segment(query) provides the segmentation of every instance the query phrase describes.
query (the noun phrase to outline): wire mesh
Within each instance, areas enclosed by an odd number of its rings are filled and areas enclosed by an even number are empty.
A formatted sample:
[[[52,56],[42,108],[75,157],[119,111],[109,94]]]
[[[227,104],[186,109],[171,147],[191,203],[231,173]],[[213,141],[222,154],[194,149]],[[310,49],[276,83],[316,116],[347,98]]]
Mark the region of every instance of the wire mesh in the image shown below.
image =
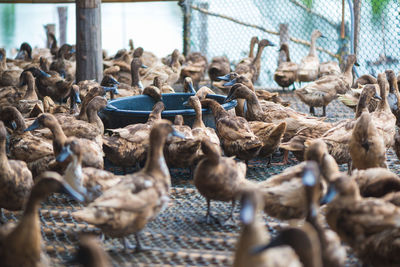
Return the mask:
[[[106,237],[103,243],[111,258],[113,266],[231,266],[237,238],[240,232],[240,225],[229,226],[211,225],[200,222],[206,212],[206,201],[196,190],[192,182],[190,171],[185,169],[171,169],[172,184],[171,199],[168,207],[151,222],[145,228],[141,233],[141,239],[144,245],[151,247],[150,251],[135,253],[124,251],[122,242],[117,239],[111,239]],[[73,219],[71,215],[73,211],[81,209],[82,205],[61,194],[54,194],[41,206],[40,215],[43,236],[46,251],[53,261],[55,266],[65,266],[68,259],[73,256],[77,246],[79,233],[84,232],[100,235],[100,230],[92,225]],[[279,155],[274,155],[271,166],[268,167],[267,160],[259,158],[250,161],[246,177],[252,180],[262,181],[273,175],[280,173],[286,168],[298,163],[294,157],[290,154],[289,160],[291,164],[283,166],[278,164],[283,158]],[[354,117],[354,112],[335,99],[327,110],[327,120],[334,121]],[[215,201],[211,203],[213,213],[220,218],[227,218],[231,204]],[[288,224],[264,215],[265,224],[271,235],[275,236],[278,230]],[[308,107],[297,99],[292,93],[286,92],[281,94],[285,100],[289,100],[294,109],[307,113]],[[388,167],[394,172],[400,175],[399,162],[393,151],[389,150],[387,154]],[[21,217],[21,212],[5,212],[1,220],[5,222],[15,222]],[[132,172],[133,168],[124,169],[107,163],[106,168],[120,175],[125,171]],[[362,266],[348,248],[348,257],[347,266]],[[238,222],[239,206],[235,210],[234,216]],[[346,171],[346,165],[341,165],[341,171]],[[129,236],[130,241],[134,243],[134,236]]]
[[[233,66],[241,59],[248,56],[250,38],[257,35],[260,39],[266,38],[278,45],[280,41],[279,33],[280,29],[279,24],[287,24],[290,38],[289,44],[292,61],[299,63],[302,58],[307,55],[310,47],[301,43],[309,41],[313,29],[319,29],[327,39],[320,38],[316,41],[318,47],[323,48],[325,52],[317,51],[321,62],[338,59],[350,53],[350,38],[351,22],[349,6],[345,2],[344,11],[345,38],[341,39],[342,7],[342,1],[336,0],[240,0],[236,1],[224,0],[186,0],[186,4],[190,13],[189,42],[191,51],[199,51],[203,53],[209,58],[216,56],[224,55],[229,58]],[[399,44],[400,18],[400,2],[393,0],[382,1],[378,0],[371,0],[367,1],[354,1],[360,3],[358,30],[356,52],[359,65],[358,74],[370,73],[374,75],[387,69],[399,69],[400,50],[398,48]],[[263,52],[261,73],[257,84],[266,87],[277,87],[273,80],[273,74],[277,66],[278,54],[277,47],[267,47]]]

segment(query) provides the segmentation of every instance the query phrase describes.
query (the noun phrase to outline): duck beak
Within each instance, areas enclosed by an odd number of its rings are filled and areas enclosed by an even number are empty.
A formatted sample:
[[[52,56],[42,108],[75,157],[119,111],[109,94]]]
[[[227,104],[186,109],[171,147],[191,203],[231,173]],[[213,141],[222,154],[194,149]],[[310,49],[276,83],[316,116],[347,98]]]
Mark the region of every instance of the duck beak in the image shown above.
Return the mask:
[[[103,86],[103,88],[105,91],[106,92],[113,92],[115,94],[119,94],[117,87],[109,87]]]
[[[382,97],[376,92],[374,96],[372,97],[379,100],[382,100]]]
[[[184,101],[183,104],[183,106],[187,107],[191,107],[188,101]]]
[[[323,38],[328,39],[325,35],[321,35],[320,38]]]
[[[0,54],[0,60],[3,60],[4,57],[3,54]]]
[[[17,125],[14,120],[13,122],[12,120],[11,124],[12,130],[15,130],[17,127]]]
[[[70,53],[75,53],[77,51],[73,48],[71,48],[70,51]]]
[[[19,50],[19,51],[16,56],[15,59],[23,59],[24,57],[24,50]]]
[[[273,42],[269,41],[268,46],[276,46]]]
[[[192,93],[196,94],[194,93],[196,93],[196,89],[195,91],[193,84],[190,82],[189,81],[188,85],[191,92]]]
[[[186,139],[185,135],[182,133],[178,131],[173,128],[173,131],[171,133],[172,136],[174,136],[178,137],[182,139]]]
[[[247,199],[244,199],[242,203],[242,206],[240,212],[240,219],[243,223],[243,224],[247,225],[254,221],[255,213],[255,208],[252,202]]]
[[[75,99],[76,103],[80,104],[81,102],[80,95],[79,97],[79,92],[75,92]]]
[[[111,82],[114,84],[119,85],[120,84],[116,79],[112,78],[111,77]]]
[[[230,81],[230,74],[226,74],[228,75],[222,76],[217,77],[218,80],[228,81],[226,82]]]
[[[361,65],[357,62],[357,61],[353,64],[358,67]]]
[[[29,127],[24,130],[24,132],[31,131],[36,129],[40,127],[39,121],[36,119]]]
[[[324,197],[320,200],[320,205],[324,205],[327,204],[333,200],[337,194],[337,192],[334,186],[332,185],[330,185],[328,189],[328,191]]]
[[[145,68],[148,68],[148,66],[147,66],[143,64],[142,63],[141,68],[147,69]]]
[[[311,170],[307,169],[306,169],[303,174],[302,177],[302,181],[303,185],[311,187],[315,185],[316,183],[316,178],[314,174]]]
[[[228,82],[223,84],[225,86],[232,86],[236,83],[237,79],[236,78]]]
[[[284,243],[280,235],[279,235],[274,239],[269,243],[269,244],[257,246],[252,248],[251,250],[251,254],[258,254],[270,248],[276,247],[284,245]]]
[[[85,200],[85,198],[81,193],[77,191],[66,182],[63,182],[62,185],[62,193],[66,193],[72,197],[74,199],[80,202],[84,202]]]
[[[48,78],[52,76],[47,73],[41,70],[39,70],[41,75],[41,76],[45,77],[49,77]]]
[[[72,156],[72,150],[71,152],[70,147],[71,146],[67,145],[65,146],[64,146],[59,154],[56,158],[56,161],[59,162],[64,162],[71,154]]]

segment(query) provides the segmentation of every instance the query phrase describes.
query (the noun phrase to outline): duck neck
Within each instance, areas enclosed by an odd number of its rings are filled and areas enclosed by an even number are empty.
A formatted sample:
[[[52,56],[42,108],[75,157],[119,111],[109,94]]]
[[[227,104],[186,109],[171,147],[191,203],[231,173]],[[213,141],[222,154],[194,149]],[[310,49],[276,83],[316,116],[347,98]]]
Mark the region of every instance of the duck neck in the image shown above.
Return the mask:
[[[283,50],[286,55],[286,62],[291,62],[290,53],[288,47],[289,46],[283,46]]]
[[[357,105],[355,114],[355,118],[359,118],[363,111],[368,111],[368,109],[367,108],[370,101],[370,98],[365,94],[361,94],[359,101]]]
[[[157,132],[153,130],[150,134],[150,144],[146,162],[145,166],[143,170],[154,177],[158,177],[157,174],[161,174],[163,178],[167,179],[169,184],[170,183],[169,179],[170,175],[169,170],[166,163],[163,152],[164,145],[166,141],[166,136],[162,136]]]
[[[378,108],[382,110],[387,110],[391,112],[389,104],[387,100],[387,98],[386,83],[383,81],[381,81],[379,85],[380,91],[380,95],[382,99],[380,101],[378,105]]]
[[[98,110],[93,108],[94,109],[87,109],[87,114],[88,122],[92,124],[96,124],[98,128],[99,128],[101,133],[105,132],[104,131],[104,125],[102,121],[98,115]]]
[[[202,100],[202,101],[205,105],[206,106],[210,108],[215,118],[215,120],[218,120],[225,117],[229,117],[229,115],[225,109],[218,103],[215,101],[207,99]]]
[[[352,71],[353,67],[353,63],[350,63],[346,65],[345,70],[343,74],[346,80],[346,81],[350,87],[352,86],[353,82],[353,76]]]
[[[81,165],[82,160],[82,156],[73,154],[72,159],[72,160],[68,165],[65,171],[64,177],[65,181],[67,181],[69,185],[79,192],[80,192],[83,185],[83,178],[82,163]]]
[[[150,114],[147,122],[148,124],[152,124],[157,121],[160,120],[161,120],[162,117],[161,114],[164,108],[164,107],[160,105],[160,106],[155,107]]]
[[[18,255],[24,257],[25,255],[36,262],[40,262],[41,248],[42,239],[41,234],[41,228],[38,210],[40,206],[40,199],[30,197],[28,201],[22,217],[20,221],[14,230],[10,234],[8,238],[10,242],[6,242],[12,251],[21,251],[24,255]],[[22,250],[18,247],[12,247],[15,246],[20,246],[23,245],[24,249]],[[31,258],[37,258],[35,260]]]
[[[13,118],[14,121],[16,125],[16,131],[20,133],[22,133],[26,128],[25,120],[20,112],[15,112]]]
[[[4,171],[3,172],[7,171],[11,171],[11,167],[10,167],[6,153],[6,140],[4,139],[0,139],[0,170]]]
[[[254,58],[254,48],[257,41],[256,39],[252,39],[250,44],[250,48],[248,57],[250,58]]]
[[[202,114],[201,105],[199,101],[193,101],[194,105],[193,107],[196,113],[196,115],[192,128],[205,128],[205,125],[202,119]]]
[[[133,65],[131,69],[131,83],[132,87],[139,87],[140,89],[140,81],[139,70],[139,66],[138,66],[134,64]]]
[[[248,89],[248,93],[246,95],[247,112],[245,116],[252,120],[253,120],[259,117],[262,113],[262,109],[260,104],[256,95],[253,91],[249,90]]]
[[[308,56],[316,56],[316,41],[318,37],[316,36],[312,36],[311,39],[310,48]]]
[[[25,100],[38,100],[38,98],[35,89],[35,80],[33,76],[32,75],[28,75],[27,85],[27,89],[26,93],[24,97]]]
[[[262,53],[265,47],[266,46],[261,45],[263,46],[258,46],[258,48],[255,58],[253,60],[253,64],[257,65],[260,64],[261,58]]]
[[[80,111],[77,117],[77,119],[83,120],[87,120],[88,119],[87,116],[87,106],[90,101],[93,97],[88,98],[88,94],[83,100],[82,102]]]
[[[62,128],[59,123],[55,123],[53,124],[48,126],[53,135],[53,148],[55,156],[57,156],[61,151],[61,150],[67,139],[67,138],[62,129]]]

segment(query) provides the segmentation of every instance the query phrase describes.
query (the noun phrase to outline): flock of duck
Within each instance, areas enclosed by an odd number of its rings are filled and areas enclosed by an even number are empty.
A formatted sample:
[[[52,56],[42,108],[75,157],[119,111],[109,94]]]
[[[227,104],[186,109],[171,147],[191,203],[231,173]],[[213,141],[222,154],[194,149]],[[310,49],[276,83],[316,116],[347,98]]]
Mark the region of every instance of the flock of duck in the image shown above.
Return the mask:
[[[276,93],[255,89],[253,85],[259,77],[263,49],[274,44],[265,39],[251,38],[249,55],[238,63],[233,70],[226,56],[214,57],[209,65],[202,53],[194,52],[185,57],[176,50],[162,60],[140,47],[120,50],[114,57],[104,56],[104,77],[102,81],[75,81],[75,55],[73,46],[66,44],[58,47],[55,37],[50,49],[32,49],[28,43],[23,43],[15,60],[6,57],[5,49],[0,49],[0,208],[12,211],[25,210],[15,227],[5,223],[0,228],[0,266],[51,266],[42,248],[41,227],[38,212],[40,202],[53,192],[65,192],[86,206],[72,213],[73,218],[97,226],[107,237],[120,238],[127,250],[141,251],[147,249],[140,241],[139,232],[167,206],[171,184],[169,167],[190,168],[194,184],[208,204],[204,223],[235,224],[234,209],[237,201],[241,202],[240,215],[243,230],[238,238],[233,266],[344,266],[346,258],[343,242],[351,247],[364,264],[374,266],[395,266],[400,264],[400,177],[387,169],[386,152],[392,146],[400,157],[400,134],[395,130],[400,121],[400,95],[395,71],[387,70],[377,76],[363,75],[353,83],[352,69],[357,57],[349,55],[343,73],[335,62],[319,63],[315,43],[322,33],[316,29],[312,34],[310,52],[298,65],[290,61],[288,44],[283,44],[280,49],[286,53],[286,61],[280,63],[274,75],[275,81],[284,88],[298,82],[311,82],[294,92],[309,107],[314,116],[314,107],[323,107],[323,116],[328,103],[337,97],[355,111],[354,118],[341,120],[333,123],[324,121],[326,117],[317,117],[296,111]],[[107,99],[145,94],[154,99],[155,103],[147,122],[116,129],[105,129],[98,112],[107,105]],[[284,151],[283,165],[287,163],[289,150],[302,162],[260,183],[246,179],[247,162],[256,157],[270,158],[277,149]],[[182,81],[184,90],[191,94],[184,105],[197,111],[193,127],[186,126],[181,116],[176,117],[174,123],[161,118],[163,110],[162,93],[175,93],[173,85]],[[111,266],[107,256],[94,239],[84,236],[81,241],[77,259],[87,266]],[[272,240],[261,218],[262,212],[279,220],[290,220],[292,226],[284,229]],[[217,89],[227,93],[225,101],[238,100],[235,110],[226,111],[218,102],[206,97]],[[104,169],[104,158],[123,168],[137,166],[138,172],[118,176]],[[212,213],[211,201],[232,202],[232,208],[227,219]],[[210,108],[215,118],[215,129],[206,126],[202,119],[202,108]],[[200,86],[206,71],[212,83],[210,87]],[[348,164],[348,173],[339,172],[338,164]],[[126,236],[135,234],[136,246],[131,245]]]

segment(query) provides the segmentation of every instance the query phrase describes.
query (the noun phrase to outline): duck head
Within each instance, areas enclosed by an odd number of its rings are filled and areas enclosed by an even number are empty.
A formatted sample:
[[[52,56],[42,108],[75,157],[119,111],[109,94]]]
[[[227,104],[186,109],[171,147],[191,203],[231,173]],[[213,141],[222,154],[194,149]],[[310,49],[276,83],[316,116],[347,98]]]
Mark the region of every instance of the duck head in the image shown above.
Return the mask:
[[[322,267],[321,247],[317,232],[315,230],[310,224],[306,223],[301,227],[296,227],[283,229],[276,238],[272,240],[269,244],[261,246],[256,247],[252,249],[252,253],[257,254],[262,252],[267,249],[280,246],[288,245],[293,248],[303,265],[303,266]]]
[[[187,93],[194,93],[195,95],[196,91],[193,86],[193,82],[191,77],[185,77],[183,83],[184,92]]]
[[[157,101],[162,101],[162,95],[161,91],[158,87],[151,85],[145,88],[142,93],[143,95],[147,95],[151,97],[154,101],[159,102]]]
[[[184,120],[182,115],[176,115],[174,119],[174,125],[180,126],[184,125]]]
[[[41,174],[37,179],[37,181],[32,189],[30,199],[44,199],[50,194],[54,192],[66,193],[72,197],[77,201],[82,202],[85,200],[83,195],[75,190],[67,183],[66,183],[61,175],[55,172],[49,172],[49,171]]]
[[[104,109],[105,108],[107,104],[107,100],[105,97],[101,96],[95,96],[88,104],[87,108],[87,112],[91,111],[95,111],[96,113],[102,109]]]
[[[352,65],[359,66],[359,64],[358,64],[356,55],[352,54],[351,54],[347,56],[347,59],[346,64],[347,68],[351,68],[354,66]]]
[[[48,78],[52,76],[47,73],[43,71],[36,67],[31,67],[25,70],[26,71],[30,71],[36,79],[37,78],[42,77],[46,77]]]
[[[142,60],[139,58],[133,58],[131,64],[131,70],[138,70],[140,68],[148,68],[147,66],[142,64]]]
[[[141,47],[139,47],[135,49],[133,53],[133,57],[135,58],[139,58],[143,55],[144,51],[145,50]]]
[[[310,160],[315,161],[318,163],[321,163],[324,155],[329,152],[326,144],[323,140],[319,139],[316,139],[309,143],[305,151],[305,160],[310,161]]]
[[[317,163],[313,161],[307,161],[302,173],[302,182],[306,192],[307,201],[308,209],[309,209],[308,216],[315,218],[317,216],[318,208],[316,203],[318,203],[320,194],[320,172],[319,167]]]
[[[235,99],[246,99],[246,97],[251,90],[246,86],[242,84],[236,84],[232,86],[227,96],[224,101],[225,103],[228,102],[229,102]]]
[[[258,191],[254,190],[245,190],[241,193],[240,200],[241,205],[240,214],[240,221],[245,225],[249,225],[254,222],[255,219],[258,211],[262,208],[261,205],[263,202],[261,195]]]
[[[74,102],[80,104],[81,102],[80,96],[79,93],[79,86],[77,85],[73,85],[72,88],[71,93],[71,97],[72,97]]]
[[[311,37],[312,39],[316,39],[321,37],[322,38],[326,38],[318,29],[314,29],[316,30],[313,30]]]
[[[33,72],[27,71],[23,71],[20,76],[19,81],[19,86],[21,87],[28,84],[29,81],[33,81],[34,83],[34,77],[32,73]]]
[[[390,92],[394,92],[396,90],[397,84],[397,77],[394,71],[392,70],[385,70],[386,77],[389,83],[389,88]]]
[[[35,119],[33,123],[27,128],[23,131],[31,131],[39,128],[48,127],[55,124],[59,124],[58,123],[57,119],[51,114],[49,113],[43,113]]]
[[[183,106],[188,107],[196,108],[195,107],[195,106],[200,105],[200,109],[201,108],[201,104],[199,99],[196,95],[194,96],[190,96],[187,101],[183,102]]]
[[[250,88],[254,87],[253,86],[253,84],[250,79],[249,79],[243,75],[238,75],[238,76],[228,82],[223,85],[226,86],[233,86],[235,84],[239,83],[244,85]]]
[[[229,82],[230,81],[234,79],[240,75],[235,72],[231,72],[225,75],[226,76],[221,76],[217,77],[217,80],[221,80]]]
[[[150,135],[150,139],[154,139],[152,140],[159,139],[157,140],[163,139],[169,136],[175,136],[184,139],[186,138],[184,134],[180,132],[175,129],[170,121],[162,119],[154,124],[151,131]]]
[[[357,184],[352,177],[350,177],[344,174],[339,174],[330,182],[327,193],[325,195],[321,200],[320,203],[322,205],[330,203],[331,201],[337,197],[345,199],[346,198],[352,199],[356,199],[360,198],[360,194],[358,185]]]
[[[68,262],[69,265],[73,265],[80,264],[83,266],[88,266],[107,267],[112,266],[109,258],[107,254],[102,247],[101,242],[94,236],[87,234],[82,234],[79,239],[79,245],[76,254]]]
[[[263,39],[258,43],[258,47],[274,46],[275,46],[275,44],[269,40],[267,39]]]
[[[32,60],[32,47],[28,44],[30,43],[25,42],[21,44],[19,51],[17,54],[15,59],[19,59],[24,60],[29,59],[27,60]]]
[[[70,58],[71,54],[75,52],[75,50],[72,45],[67,44],[63,44],[58,51],[57,57],[60,58]]]

